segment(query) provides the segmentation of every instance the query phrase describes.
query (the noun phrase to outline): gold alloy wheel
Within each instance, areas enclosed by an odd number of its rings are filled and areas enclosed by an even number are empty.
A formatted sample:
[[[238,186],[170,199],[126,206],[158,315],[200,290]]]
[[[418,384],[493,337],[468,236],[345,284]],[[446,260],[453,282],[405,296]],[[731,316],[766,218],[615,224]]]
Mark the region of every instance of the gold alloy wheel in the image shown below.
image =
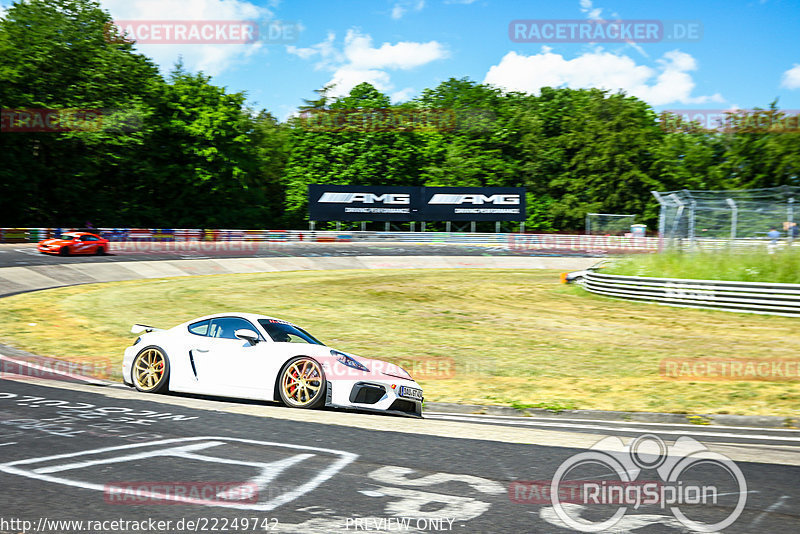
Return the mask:
[[[323,373],[318,363],[310,358],[298,358],[290,363],[285,369],[281,378],[281,396],[287,405],[301,408],[312,407],[319,403],[323,392]]]
[[[167,366],[164,354],[158,348],[148,348],[138,355],[133,366],[133,378],[138,389],[146,392],[156,390],[164,379]]]

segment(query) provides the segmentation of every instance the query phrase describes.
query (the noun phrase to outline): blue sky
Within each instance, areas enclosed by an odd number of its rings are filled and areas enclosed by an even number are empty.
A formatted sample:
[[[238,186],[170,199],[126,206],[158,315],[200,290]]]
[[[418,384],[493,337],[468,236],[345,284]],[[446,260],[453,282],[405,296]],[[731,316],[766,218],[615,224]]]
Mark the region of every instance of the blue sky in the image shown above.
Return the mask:
[[[800,0],[672,0],[668,2],[640,0],[537,0],[515,1],[485,0],[340,0],[333,2],[306,0],[100,0],[115,19],[178,20],[258,20],[261,25],[278,20],[300,25],[296,40],[290,43],[222,44],[142,44],[138,48],[168,70],[180,54],[187,68],[213,74],[214,82],[235,91],[246,91],[251,105],[268,110],[283,120],[325,83],[337,82],[336,92],[344,93],[360,81],[370,81],[397,102],[407,100],[451,77],[468,77],[475,81],[492,83],[502,88],[536,93],[541,85],[622,89],[647,101],[657,109],[716,109],[764,107],[777,97],[782,109],[800,109]],[[704,31],[701,40],[649,43],[513,43],[508,34],[509,22],[520,19],[630,20],[699,21]]]

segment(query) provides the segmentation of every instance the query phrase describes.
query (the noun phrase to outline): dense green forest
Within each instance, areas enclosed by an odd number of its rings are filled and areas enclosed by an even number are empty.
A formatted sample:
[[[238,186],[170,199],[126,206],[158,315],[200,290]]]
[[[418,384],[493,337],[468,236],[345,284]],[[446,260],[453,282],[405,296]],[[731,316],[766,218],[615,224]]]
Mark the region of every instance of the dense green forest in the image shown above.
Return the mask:
[[[124,38],[108,39],[110,17],[94,0],[34,0],[14,4],[0,22],[0,104],[3,109],[102,109],[101,126],[67,131],[22,132],[9,130],[4,116],[0,173],[0,226],[69,226],[91,221],[97,226],[268,228],[300,228],[306,225],[306,186],[313,183],[390,185],[525,186],[528,192],[528,230],[550,231],[580,230],[586,212],[633,213],[653,227],[658,211],[650,190],[746,188],[798,185],[800,174],[800,135],[736,130],[721,133],[687,125],[666,130],[649,104],[623,93],[543,87],[538,95],[510,93],[466,79],[450,79],[403,104],[391,105],[389,97],[368,84],[357,85],[345,98],[330,98],[329,88],[309,89],[308,99],[297,115],[282,123],[267,111],[249,108],[246,93],[226,91],[205,74],[189,72],[179,63],[166,78]],[[435,126],[400,120],[417,116],[441,118]],[[391,127],[363,126],[375,112]]]

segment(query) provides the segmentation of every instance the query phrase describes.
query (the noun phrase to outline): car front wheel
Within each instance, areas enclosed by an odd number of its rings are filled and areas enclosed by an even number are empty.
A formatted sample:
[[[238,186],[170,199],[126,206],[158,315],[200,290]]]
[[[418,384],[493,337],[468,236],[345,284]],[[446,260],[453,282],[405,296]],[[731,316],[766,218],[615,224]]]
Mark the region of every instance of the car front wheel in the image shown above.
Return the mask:
[[[284,366],[279,378],[279,394],[283,403],[290,407],[308,409],[315,408],[323,404],[325,397],[325,376],[320,364],[311,358],[307,357],[298,357],[291,360]]]

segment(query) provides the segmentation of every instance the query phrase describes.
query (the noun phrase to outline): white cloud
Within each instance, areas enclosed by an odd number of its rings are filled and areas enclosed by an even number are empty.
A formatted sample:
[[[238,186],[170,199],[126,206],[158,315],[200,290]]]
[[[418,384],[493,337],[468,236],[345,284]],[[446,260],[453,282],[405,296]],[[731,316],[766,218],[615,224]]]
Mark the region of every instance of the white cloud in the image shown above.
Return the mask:
[[[425,7],[425,0],[402,0],[397,2],[396,2],[392,9],[391,16],[393,19],[397,20],[401,19],[404,15],[410,11],[419,12]]]
[[[108,10],[115,20],[150,20],[155,21],[184,20],[207,20],[214,21],[225,20],[238,21],[243,20],[263,22],[272,18],[273,14],[270,10],[242,0],[102,0],[102,7]],[[166,71],[170,70],[179,57],[182,57],[185,67],[190,71],[201,70],[210,75],[217,75],[234,65],[245,60],[260,51],[265,51],[262,41],[249,44],[145,44],[136,45],[137,50],[150,57]]]
[[[382,92],[386,92],[393,87],[391,83],[389,74],[381,70],[367,69],[361,69],[348,65],[337,68],[328,84],[336,84],[330,94],[335,97],[347,95],[352,88],[364,82],[369,83]]]
[[[317,59],[315,68],[329,70],[333,72],[330,82],[336,84],[329,94],[336,97],[348,94],[353,87],[363,82],[368,82],[383,92],[394,90],[388,70],[409,70],[450,56],[446,48],[435,40],[424,43],[403,41],[392,44],[386,42],[377,47],[373,46],[373,41],[371,36],[352,29],[346,33],[341,50],[335,46],[335,34],[329,33],[325,40],[308,48],[287,47],[287,52],[306,60]],[[400,98],[409,95],[410,88],[394,93]]]
[[[291,45],[286,48],[287,52],[303,59],[317,58],[318,62],[314,67],[318,69],[328,67],[332,64],[339,63],[344,61],[344,56],[335,46],[335,33],[329,32],[326,37],[326,39],[321,42],[306,48],[301,48]]]
[[[397,103],[404,102],[410,100],[415,91],[413,88],[405,88],[395,92],[390,95],[391,100],[393,103]]]
[[[444,4],[454,4],[469,5],[477,1],[478,0],[445,0]]]
[[[430,41],[426,43],[410,42],[405,41],[394,44],[384,43],[378,48],[373,47],[371,36],[362,34],[350,29],[345,36],[344,54],[347,60],[354,66],[361,68],[397,69],[405,70],[424,65],[433,61],[447,57],[448,53],[444,46],[436,41]]]
[[[581,11],[586,14],[587,18],[593,20],[601,20],[602,8],[593,8],[593,0],[579,0],[579,3]]]
[[[622,89],[627,93],[638,97],[655,106],[678,102],[686,104],[725,101],[719,93],[708,96],[691,96],[696,84],[689,72],[697,69],[697,63],[691,55],[677,50],[666,52],[657,62],[659,66],[655,69],[645,65],[638,65],[630,57],[597,50],[583,54],[569,61],[559,54],[552,53],[550,48],[543,47],[541,54],[526,56],[511,52],[507,53],[498,64],[491,67],[487,73],[484,82],[509,90],[538,93],[541,87],[599,88],[614,91]]]
[[[790,89],[800,89],[800,64],[795,64],[793,68],[790,69],[783,73],[782,81],[780,86]]]

